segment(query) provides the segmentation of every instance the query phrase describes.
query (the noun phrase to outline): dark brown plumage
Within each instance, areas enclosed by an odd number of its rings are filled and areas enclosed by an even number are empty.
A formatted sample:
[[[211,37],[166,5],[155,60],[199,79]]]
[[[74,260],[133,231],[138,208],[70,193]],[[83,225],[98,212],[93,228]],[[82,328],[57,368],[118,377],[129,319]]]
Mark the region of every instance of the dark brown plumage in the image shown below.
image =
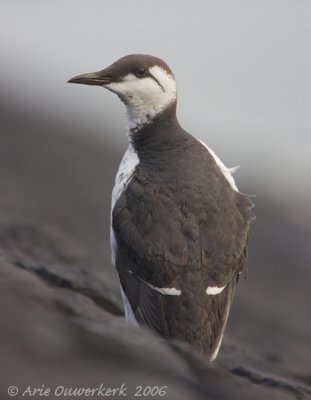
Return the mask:
[[[253,205],[248,196],[238,192],[224,168],[206,146],[182,129],[176,118],[176,82],[167,64],[155,57],[144,55],[130,55],[122,58],[103,71],[76,76],[70,82],[103,86],[116,93],[126,105],[130,121],[129,130],[130,145],[119,169],[113,194],[111,239],[114,263],[119,274],[127,317],[149,327],[164,337],[180,339],[189,343],[212,359],[216,357],[222,338],[238,280],[246,257],[250,222],[255,218],[251,210]]]
[[[137,320],[151,327],[163,336],[177,338],[188,342],[211,358],[218,345],[224,330],[239,274],[242,270],[245,259],[249,225],[253,217],[252,204],[248,197],[232,189],[212,157],[204,146],[180,127],[177,121],[170,116],[169,121],[160,120],[146,130],[142,129],[137,136],[133,135],[133,144],[138,154],[140,162],[131,181],[118,200],[113,211],[113,226],[118,244],[116,264],[122,286]],[[183,293],[179,296],[165,296],[152,290],[145,282],[157,287],[174,287]],[[210,286],[225,287],[218,296],[208,296],[205,289]]]

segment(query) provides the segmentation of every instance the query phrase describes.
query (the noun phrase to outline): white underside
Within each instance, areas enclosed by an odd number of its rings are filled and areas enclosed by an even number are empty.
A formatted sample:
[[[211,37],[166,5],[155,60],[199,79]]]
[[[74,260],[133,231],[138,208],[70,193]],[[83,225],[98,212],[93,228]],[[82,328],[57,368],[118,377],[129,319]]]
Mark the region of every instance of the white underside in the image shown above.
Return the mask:
[[[122,193],[128,185],[136,168],[139,163],[139,159],[137,154],[134,150],[130,142],[129,146],[122,159],[115,179],[115,184],[112,192],[111,211],[113,210],[117,201]],[[112,254],[111,258],[113,266],[115,266],[115,260],[117,248],[117,244],[114,231],[111,222],[110,231],[110,239]]]
[[[128,147],[121,161],[115,180],[115,184],[112,193],[112,209],[113,209],[122,192],[125,190],[130,181],[136,167],[139,163],[139,159],[137,154],[134,149],[131,143],[129,143]]]
[[[233,190],[238,191],[238,189],[235,183],[235,181],[232,175],[239,167],[227,168],[224,164],[212,149],[207,146],[202,140],[198,139],[199,142],[207,149],[214,159],[216,163],[219,167],[224,176],[230,184]]]
[[[115,179],[115,184],[112,192],[111,211],[111,215],[117,201],[130,182],[136,167],[139,163],[139,159],[130,142],[129,146],[122,159]],[[131,307],[126,295],[120,286],[123,303],[124,305],[125,317],[127,321],[135,325],[138,325],[137,321]],[[112,222],[111,220],[110,233],[110,239],[112,253],[111,260],[114,267],[116,262],[117,243],[114,230],[113,229]],[[111,217],[112,220],[112,214]]]
[[[133,312],[129,302],[126,295],[123,290],[121,286],[120,285],[121,293],[124,305],[125,317],[128,322],[132,323],[137,326],[138,326],[138,323]]]

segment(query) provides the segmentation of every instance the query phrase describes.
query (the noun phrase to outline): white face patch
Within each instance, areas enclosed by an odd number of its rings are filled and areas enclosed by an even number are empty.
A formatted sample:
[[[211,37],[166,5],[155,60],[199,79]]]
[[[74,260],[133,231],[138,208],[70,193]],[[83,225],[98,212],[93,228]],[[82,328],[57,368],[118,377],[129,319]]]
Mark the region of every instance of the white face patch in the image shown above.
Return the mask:
[[[149,122],[157,115],[168,107],[172,103],[176,100],[177,94],[176,83],[174,77],[159,66],[154,66],[149,68],[149,72],[155,79],[151,77],[138,78],[133,74],[129,74],[120,82],[115,82],[104,86],[119,95],[125,103],[127,107],[127,112],[129,124],[129,129],[134,129]]]

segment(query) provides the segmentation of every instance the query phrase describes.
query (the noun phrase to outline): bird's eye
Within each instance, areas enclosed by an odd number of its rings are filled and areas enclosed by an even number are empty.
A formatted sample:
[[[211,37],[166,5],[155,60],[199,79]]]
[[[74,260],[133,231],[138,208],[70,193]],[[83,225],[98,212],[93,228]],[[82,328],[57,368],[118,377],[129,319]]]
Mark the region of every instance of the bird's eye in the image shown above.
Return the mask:
[[[137,72],[137,76],[141,77],[145,75],[147,71],[145,68],[139,68],[138,70],[137,68],[136,74]]]

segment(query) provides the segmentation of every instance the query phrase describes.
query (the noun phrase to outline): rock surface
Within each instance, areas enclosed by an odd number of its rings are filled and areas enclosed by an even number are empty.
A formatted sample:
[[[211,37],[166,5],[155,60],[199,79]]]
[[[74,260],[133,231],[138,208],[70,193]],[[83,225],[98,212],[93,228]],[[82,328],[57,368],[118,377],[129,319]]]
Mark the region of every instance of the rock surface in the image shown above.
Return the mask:
[[[165,341],[145,329],[130,326],[125,322],[116,274],[110,266],[109,233],[110,193],[119,157],[103,146],[73,134],[68,127],[60,126],[47,117],[39,120],[6,106],[1,102],[0,151],[0,310],[2,317],[0,328],[0,399],[10,398],[7,387],[14,385],[20,390],[16,398],[29,398],[29,392],[22,395],[27,388],[51,389],[49,398],[56,399],[55,388],[62,386],[69,388],[99,388],[101,384],[107,388],[123,388],[129,399],[133,398],[137,387],[164,387],[164,399],[255,399],[311,399],[311,373],[310,268],[311,254],[310,247],[311,229],[290,223],[283,214],[259,202],[256,209],[258,219],[254,226],[250,255],[248,280],[241,282],[219,358],[213,365],[185,344],[174,341]],[[56,398],[83,398],[87,396],[67,396],[63,394]],[[42,398],[39,392],[31,398]],[[149,395],[144,398],[162,398]]]

